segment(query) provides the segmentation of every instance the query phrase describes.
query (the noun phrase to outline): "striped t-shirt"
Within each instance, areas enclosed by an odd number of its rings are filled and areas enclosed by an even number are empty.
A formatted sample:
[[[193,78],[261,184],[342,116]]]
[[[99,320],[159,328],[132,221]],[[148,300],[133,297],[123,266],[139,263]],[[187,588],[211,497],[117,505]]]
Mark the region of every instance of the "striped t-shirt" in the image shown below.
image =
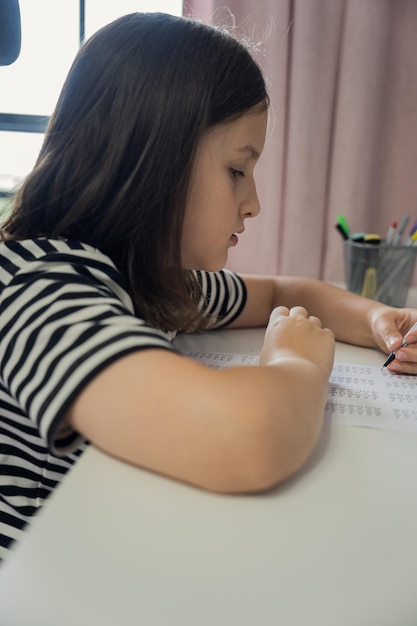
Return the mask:
[[[39,239],[0,243],[0,559],[6,557],[13,542],[20,539],[25,526],[83,451],[87,443],[70,427],[62,422],[65,413],[79,392],[96,374],[121,356],[146,348],[174,350],[169,336],[135,316],[131,298],[123,287],[120,275],[111,260],[93,247],[74,241]],[[238,316],[245,304],[246,294],[244,283],[236,274],[225,270],[220,272],[197,272],[202,289],[202,304],[213,328],[228,324]]]

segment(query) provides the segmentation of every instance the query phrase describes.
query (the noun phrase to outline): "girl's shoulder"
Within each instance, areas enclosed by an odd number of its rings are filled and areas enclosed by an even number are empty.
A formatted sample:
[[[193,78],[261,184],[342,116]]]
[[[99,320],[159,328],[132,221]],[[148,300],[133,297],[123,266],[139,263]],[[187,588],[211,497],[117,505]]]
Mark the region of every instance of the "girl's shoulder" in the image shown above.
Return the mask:
[[[13,284],[33,281],[40,277],[49,278],[54,281],[71,282],[77,283],[77,279],[88,279],[94,282],[99,286],[104,285],[108,288],[131,309],[133,305],[122,282],[121,275],[110,258],[99,250],[88,244],[76,240],[38,238],[15,241],[4,241],[0,243],[0,292]]]
[[[110,258],[92,246],[78,241],[63,239],[39,238],[13,241],[1,241],[0,246],[0,268],[4,270],[0,278],[3,283],[7,280],[7,273],[11,278],[20,271],[38,271],[39,265],[43,263],[50,264],[90,266],[100,268],[111,274],[118,274],[117,270]]]
[[[79,241],[64,239],[37,238],[33,239],[2,241],[0,244],[0,257],[3,261],[9,259],[17,269],[24,267],[30,263],[41,259],[48,260],[60,259],[65,261],[65,258],[73,257],[74,262],[76,258],[88,260],[99,260],[103,263],[114,267],[111,259],[92,246]]]

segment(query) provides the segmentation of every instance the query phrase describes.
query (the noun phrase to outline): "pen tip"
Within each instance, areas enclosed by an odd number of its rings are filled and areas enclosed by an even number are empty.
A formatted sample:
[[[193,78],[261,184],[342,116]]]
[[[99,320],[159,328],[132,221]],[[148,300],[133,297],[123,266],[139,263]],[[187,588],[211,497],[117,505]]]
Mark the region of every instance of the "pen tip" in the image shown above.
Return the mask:
[[[395,358],[395,353],[391,353],[386,360],[383,365],[382,368],[383,369],[389,365]]]

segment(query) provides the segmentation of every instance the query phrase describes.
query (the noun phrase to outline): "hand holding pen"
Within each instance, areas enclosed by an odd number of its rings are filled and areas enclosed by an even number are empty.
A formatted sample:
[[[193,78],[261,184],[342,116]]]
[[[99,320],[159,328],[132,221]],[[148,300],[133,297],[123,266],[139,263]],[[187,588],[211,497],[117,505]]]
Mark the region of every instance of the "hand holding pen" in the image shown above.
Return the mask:
[[[417,322],[412,325],[412,326],[407,332],[404,336],[401,344],[399,348],[398,349],[402,347],[406,347],[408,344],[405,338],[409,333],[417,329]],[[382,367],[382,369],[386,367],[395,359],[397,350],[394,351],[388,356]]]

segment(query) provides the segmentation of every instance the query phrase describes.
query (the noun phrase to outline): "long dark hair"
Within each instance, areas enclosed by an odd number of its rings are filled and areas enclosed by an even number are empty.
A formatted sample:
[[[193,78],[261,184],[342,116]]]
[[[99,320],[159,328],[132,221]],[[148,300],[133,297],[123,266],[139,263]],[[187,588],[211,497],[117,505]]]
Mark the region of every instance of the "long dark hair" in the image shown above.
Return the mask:
[[[267,106],[268,98],[262,73],[246,45],[224,30],[190,19],[158,13],[134,13],[118,19],[101,29],[83,45],[73,63],[48,126],[43,144],[35,166],[17,194],[12,214],[2,227],[2,239],[17,239],[41,237],[75,239],[91,245],[108,255],[117,267],[133,300],[137,314],[162,329],[186,329],[196,320],[196,308],[190,305],[199,295],[191,273],[182,269],[180,246],[184,209],[192,164],[201,135],[211,126],[238,117],[256,106]]]

